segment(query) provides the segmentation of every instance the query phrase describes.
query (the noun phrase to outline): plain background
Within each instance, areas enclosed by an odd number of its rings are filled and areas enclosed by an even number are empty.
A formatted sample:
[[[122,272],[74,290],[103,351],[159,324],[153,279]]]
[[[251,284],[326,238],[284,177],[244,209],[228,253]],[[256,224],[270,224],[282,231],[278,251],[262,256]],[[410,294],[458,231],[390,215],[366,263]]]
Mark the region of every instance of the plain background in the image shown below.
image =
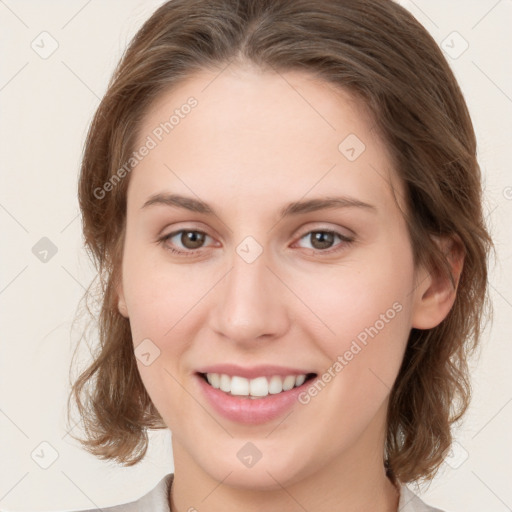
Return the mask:
[[[69,363],[77,334],[70,327],[84,290],[95,274],[82,245],[76,190],[79,161],[87,128],[125,44],[162,1],[122,0],[45,0],[0,0],[1,59],[0,78],[0,224],[2,233],[0,275],[0,510],[62,510],[106,506],[131,501],[150,490],[165,473],[173,470],[169,431],[152,434],[149,455],[136,467],[125,468],[93,458],[67,435],[65,421]],[[472,362],[474,395],[471,408],[457,432],[453,453],[429,487],[414,488],[428,503],[452,512],[503,512],[512,509],[512,436],[512,387],[510,378],[512,311],[512,227],[512,179],[510,149],[512,141],[512,75],[510,65],[512,2],[508,0],[416,0],[399,2],[412,12],[444,49],[469,105],[479,142],[479,158],[485,181],[485,210],[499,256],[491,268],[491,293],[495,310],[494,322],[485,332],[479,357]],[[41,261],[41,247],[50,252]]]

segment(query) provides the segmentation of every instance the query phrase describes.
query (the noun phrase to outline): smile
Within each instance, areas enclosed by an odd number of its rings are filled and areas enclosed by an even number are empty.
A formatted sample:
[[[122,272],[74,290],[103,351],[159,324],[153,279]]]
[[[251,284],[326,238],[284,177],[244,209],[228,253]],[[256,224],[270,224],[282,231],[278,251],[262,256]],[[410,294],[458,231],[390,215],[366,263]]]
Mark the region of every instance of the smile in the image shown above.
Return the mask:
[[[303,385],[305,381],[317,375],[312,373],[307,374],[291,375],[284,376],[274,375],[270,377],[262,376],[250,379],[236,375],[231,376],[226,374],[212,373],[202,374],[202,376],[213,388],[218,389],[231,396],[237,396],[250,398],[254,399],[261,398],[282,393]]]
[[[298,402],[298,397],[313,381],[317,374],[304,369],[286,367],[270,365],[262,365],[250,368],[229,364],[221,364],[200,368],[195,373],[195,381],[198,385],[198,391],[206,400],[212,413],[217,414],[231,421],[239,424],[254,425],[261,424],[284,417]]]

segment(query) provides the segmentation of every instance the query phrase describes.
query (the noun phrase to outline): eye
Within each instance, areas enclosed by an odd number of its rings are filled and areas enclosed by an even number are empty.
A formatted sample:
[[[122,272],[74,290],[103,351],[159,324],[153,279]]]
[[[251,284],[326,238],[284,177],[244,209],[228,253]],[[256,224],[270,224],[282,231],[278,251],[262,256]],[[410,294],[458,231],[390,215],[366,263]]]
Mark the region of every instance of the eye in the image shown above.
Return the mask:
[[[181,229],[183,230],[176,231],[164,236],[157,241],[163,244],[165,248],[174,253],[182,254],[187,256],[195,254],[195,251],[203,247],[206,238],[211,238],[204,232],[197,230],[193,230]],[[172,247],[178,245],[178,248]]]
[[[162,237],[157,242],[164,245],[165,249],[175,254],[186,256],[193,256],[198,251],[203,248],[207,238],[211,239],[211,237],[202,231],[198,230],[183,229],[173,232]],[[330,253],[342,250],[352,243],[354,239],[336,231],[325,229],[318,229],[306,233],[300,237],[299,241],[310,239],[311,242],[310,247],[304,247],[310,249],[317,253]],[[332,247],[337,237],[341,241],[333,250]]]
[[[310,239],[311,243],[311,247],[306,247],[306,248],[326,253],[334,252],[342,249],[351,244],[354,240],[354,239],[332,230],[328,230],[318,229],[320,230],[309,231],[298,240]],[[342,243],[338,244],[338,248],[331,249],[336,238],[340,239]]]

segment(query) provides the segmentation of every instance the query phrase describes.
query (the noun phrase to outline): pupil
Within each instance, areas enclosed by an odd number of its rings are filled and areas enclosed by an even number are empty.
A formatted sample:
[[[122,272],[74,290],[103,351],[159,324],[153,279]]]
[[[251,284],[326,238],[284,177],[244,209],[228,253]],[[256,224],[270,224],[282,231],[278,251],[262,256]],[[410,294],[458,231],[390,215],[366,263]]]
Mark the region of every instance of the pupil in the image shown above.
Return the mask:
[[[314,232],[313,235],[313,245],[316,248],[324,249],[330,247],[333,241],[333,233],[325,232]],[[319,247],[315,245],[317,242],[321,243]]]
[[[188,248],[194,249],[200,247],[204,240],[204,235],[205,234],[193,231],[189,231],[182,234],[182,243]],[[333,233],[319,231],[313,233],[313,244],[316,248],[323,249],[330,247],[333,241]]]
[[[182,239],[181,241],[185,247],[192,249],[199,248],[204,241],[204,234],[199,232],[191,231],[187,231],[182,234]]]

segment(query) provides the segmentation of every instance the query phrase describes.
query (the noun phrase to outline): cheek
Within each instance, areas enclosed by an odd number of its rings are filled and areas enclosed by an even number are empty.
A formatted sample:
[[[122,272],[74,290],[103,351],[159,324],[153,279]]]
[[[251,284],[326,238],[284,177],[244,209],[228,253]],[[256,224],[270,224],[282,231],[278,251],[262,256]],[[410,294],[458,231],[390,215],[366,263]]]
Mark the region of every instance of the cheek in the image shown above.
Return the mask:
[[[410,330],[411,306],[412,296],[410,292],[414,274],[412,259],[408,253],[396,253],[392,250],[381,252],[373,262],[367,261],[337,269],[326,282],[326,286],[322,289],[315,287],[316,293],[309,295],[322,319],[332,332],[316,338],[329,362],[320,378],[329,381],[327,394],[333,402],[342,403],[343,407],[332,409],[329,413],[318,409],[317,414],[329,417],[335,423],[346,422],[346,410],[359,411],[357,420],[362,428],[381,406],[391,390],[401,365]]]
[[[172,412],[186,410],[193,411],[197,404],[191,403],[191,398],[180,383],[183,379],[184,357],[194,335],[196,324],[196,316],[200,306],[198,302],[204,291],[196,288],[177,268],[168,265],[156,264],[140,254],[140,257],[132,256],[126,259],[125,293],[130,319],[130,325],[139,374],[146,389],[153,403],[170,429],[180,431],[181,418]],[[153,359],[148,365],[137,355],[148,351]]]
[[[316,323],[320,322],[326,327],[325,331],[326,335],[322,337],[326,351],[333,359],[343,351],[348,349],[353,340],[358,340],[362,343],[377,336],[381,339],[389,339],[390,343],[400,334],[407,333],[410,305],[412,299],[411,288],[413,280],[413,270],[412,261],[405,255],[400,257],[391,252],[381,254],[372,262],[365,261],[355,262],[341,266],[333,267],[328,274],[310,275],[305,277],[298,287],[317,316]]]
[[[170,265],[163,257],[157,258],[159,251],[143,251],[127,243],[123,266],[123,286],[135,345],[142,339],[149,337],[161,340],[170,336],[173,328],[199,300],[204,291],[206,283],[200,280],[198,274],[191,271],[193,265],[185,266]]]
[[[123,281],[135,354],[148,352],[156,354],[155,361],[148,365],[143,364],[143,359],[137,356],[137,364],[141,378],[153,402],[162,415],[163,408],[175,409],[182,406],[188,399],[178,381],[182,380],[187,364],[185,355],[202,324],[204,310],[201,299],[212,286],[216,279],[211,272],[194,272],[194,265],[182,266],[172,265],[165,261],[155,259],[154,255],[135,250],[126,254],[123,270],[125,277]]]
[[[322,418],[324,424],[332,425],[340,440],[352,440],[355,435],[365,429],[376,413],[383,405],[392,388],[400,367],[410,331],[411,299],[409,282],[412,281],[413,271],[412,262],[405,257],[399,259],[390,254],[388,258],[382,255],[379,265],[366,266],[360,271],[350,268],[335,273],[322,290],[315,287],[316,293],[308,295],[321,315],[321,319],[333,332],[323,329],[323,336],[317,335],[315,341],[326,357],[326,365],[319,378],[324,384],[318,384],[318,392],[302,397],[302,403],[311,408],[312,416]],[[326,404],[338,404],[331,407]]]

